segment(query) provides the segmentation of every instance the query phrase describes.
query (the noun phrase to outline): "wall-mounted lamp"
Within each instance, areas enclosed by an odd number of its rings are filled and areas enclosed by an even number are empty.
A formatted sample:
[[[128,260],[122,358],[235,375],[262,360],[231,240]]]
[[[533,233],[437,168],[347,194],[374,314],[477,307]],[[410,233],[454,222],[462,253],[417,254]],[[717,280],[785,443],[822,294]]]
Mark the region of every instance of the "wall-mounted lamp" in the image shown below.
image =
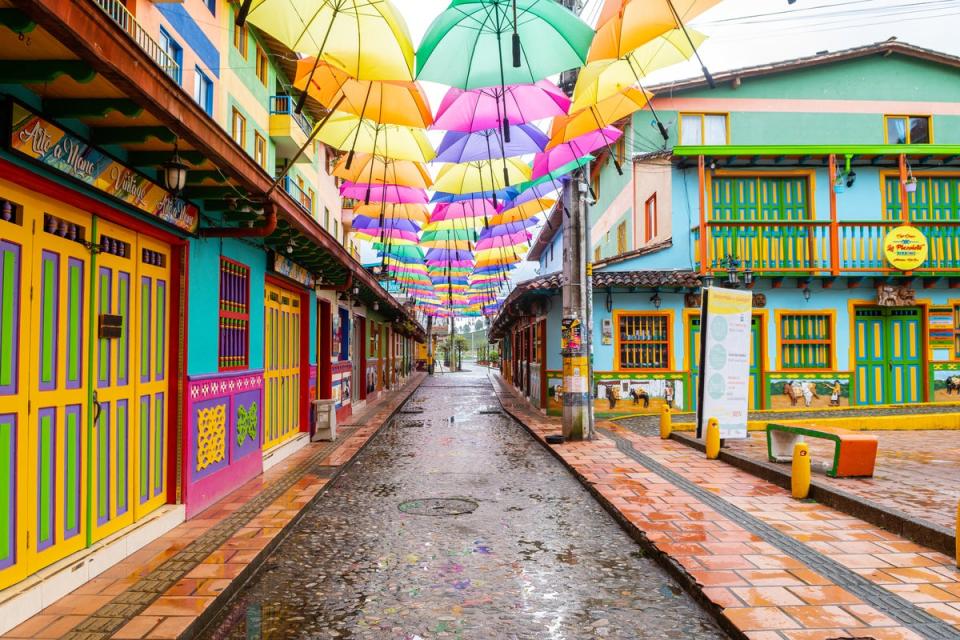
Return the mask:
[[[650,301],[653,305],[655,309],[660,309],[662,302],[662,300],[658,292],[655,292],[653,296],[650,299]]]
[[[180,194],[183,190],[186,184],[188,166],[182,160],[179,155],[176,142],[175,144],[173,154],[167,162],[162,165],[164,184],[168,190],[175,194]]]
[[[354,286],[351,291],[354,296],[358,296],[360,292],[359,287],[355,286]]]
[[[713,286],[714,282],[714,277],[712,273],[708,272],[701,277],[702,288],[709,288]]]
[[[294,250],[294,246],[292,242],[289,242],[286,247],[286,253],[288,254],[292,254]]]
[[[612,312],[613,306],[613,301],[612,292],[609,286],[606,291],[605,307],[608,313]]]
[[[379,311],[379,302],[375,300],[372,306],[372,307],[374,311]]]
[[[856,180],[857,174],[853,171],[849,171],[846,175],[846,188],[852,188]]]
[[[810,286],[804,286],[802,293],[805,300],[808,301],[810,300],[812,293],[809,287]]]

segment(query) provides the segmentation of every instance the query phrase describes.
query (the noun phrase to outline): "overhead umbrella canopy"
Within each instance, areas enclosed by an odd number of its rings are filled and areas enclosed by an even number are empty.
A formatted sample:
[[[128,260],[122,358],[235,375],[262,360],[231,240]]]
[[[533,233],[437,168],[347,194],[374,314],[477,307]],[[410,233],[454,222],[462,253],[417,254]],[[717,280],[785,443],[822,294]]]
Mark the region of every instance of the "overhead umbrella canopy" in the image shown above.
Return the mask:
[[[389,0],[243,0],[240,12],[247,11],[246,20],[294,51],[309,56],[319,56],[356,78],[364,80],[413,80],[414,50],[405,21]]]
[[[348,198],[362,200],[366,203],[373,202],[383,202],[397,204],[416,204],[427,205],[428,197],[425,190],[397,185],[385,184],[372,184],[345,182],[339,188],[341,196]]]
[[[437,149],[436,162],[459,163],[519,156],[536,153],[543,150],[549,139],[542,131],[533,125],[522,124],[520,125],[509,125],[511,141],[507,142],[502,130],[497,128],[470,133],[451,131],[446,133]]]
[[[472,132],[497,128],[504,115],[511,124],[521,124],[567,114],[571,100],[553,83],[548,80],[541,80],[533,84],[515,84],[503,88],[495,86],[467,91],[454,87],[448,90],[437,112],[433,127],[437,129],[465,132]]]
[[[436,177],[435,188],[439,191],[455,194],[465,194],[482,192],[491,189],[498,190],[507,186],[520,183],[530,178],[530,168],[527,164],[516,158],[506,158],[504,164],[509,182],[504,182],[504,175],[492,166],[494,162],[489,160],[459,164],[447,164],[442,167]]]
[[[643,108],[647,104],[650,94],[633,88],[629,88],[597,104],[568,116],[554,119],[551,130],[551,139],[547,146],[549,149],[601,128],[609,126]]]
[[[585,165],[593,157],[589,155],[596,150],[608,147],[622,136],[622,131],[613,127],[605,127],[584,134],[568,141],[557,144],[544,153],[538,154],[534,157],[532,175],[534,179],[550,175],[559,177]]]
[[[590,47],[587,62],[593,62],[599,60],[621,58],[657,37],[683,25],[717,4],[722,0],[606,0],[599,18],[596,34]]]
[[[333,171],[334,176],[350,182],[364,182],[376,184],[391,184],[422,189],[429,189],[433,184],[429,172],[423,163],[406,160],[399,160],[387,159],[367,153],[357,153],[354,158],[350,168],[346,168],[346,155],[340,159]]]
[[[432,22],[416,53],[417,78],[466,89],[536,82],[564,70],[584,65],[593,36],[593,30],[577,16],[554,0],[517,0],[517,19],[514,23],[511,3],[501,0],[455,0]],[[513,46],[514,28],[520,42],[520,65],[514,67]]]
[[[379,203],[356,206],[353,213],[357,216],[365,216],[374,218],[378,218],[382,215],[386,219],[401,219],[413,221],[419,224],[426,224],[429,214],[426,207],[422,205],[408,204],[394,204],[388,203],[383,206]]]
[[[436,155],[423,129],[387,124],[381,124],[347,113],[336,112],[317,133],[317,138],[329,145],[341,150],[355,149],[356,151],[373,154],[386,158],[422,162],[429,162]]]
[[[338,110],[347,112],[376,122],[423,128],[432,125],[433,119],[427,98],[421,86],[417,82],[403,81],[359,80],[345,71],[323,60],[318,62],[315,58],[304,58],[297,62],[294,87],[314,98],[328,109],[337,106]]]

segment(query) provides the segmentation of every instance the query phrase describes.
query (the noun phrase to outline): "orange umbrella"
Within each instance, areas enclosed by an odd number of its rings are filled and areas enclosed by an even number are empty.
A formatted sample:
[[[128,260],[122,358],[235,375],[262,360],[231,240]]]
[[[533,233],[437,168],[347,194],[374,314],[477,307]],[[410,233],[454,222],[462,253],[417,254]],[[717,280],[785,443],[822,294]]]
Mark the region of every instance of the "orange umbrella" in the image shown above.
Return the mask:
[[[421,225],[426,224],[429,218],[429,213],[426,206],[414,204],[373,203],[368,205],[360,205],[355,207],[353,211],[355,215],[364,215],[371,218],[378,218],[382,213],[385,219],[403,219],[410,220]]]
[[[429,189],[433,183],[428,171],[423,163],[406,160],[397,160],[387,159],[367,153],[356,153],[350,168],[346,168],[346,155],[340,159],[333,171],[333,175],[349,182],[362,183],[397,185],[421,189]]]
[[[342,96],[343,100],[337,109],[380,123],[425,128],[432,124],[433,118],[427,98],[419,83],[403,81],[358,80],[339,68],[324,61],[317,63],[314,58],[305,58],[298,61],[294,87],[301,91],[307,90],[308,95],[316,99],[327,108],[333,108]]]
[[[554,118],[551,130],[551,139],[546,148],[549,149],[610,125],[645,107],[652,95],[646,92],[630,87],[621,92],[594,105],[568,116]]]
[[[600,15],[597,29],[587,59],[587,63],[599,60],[621,58],[655,38],[675,28],[684,28],[684,24],[720,2],[720,0],[607,0]]]

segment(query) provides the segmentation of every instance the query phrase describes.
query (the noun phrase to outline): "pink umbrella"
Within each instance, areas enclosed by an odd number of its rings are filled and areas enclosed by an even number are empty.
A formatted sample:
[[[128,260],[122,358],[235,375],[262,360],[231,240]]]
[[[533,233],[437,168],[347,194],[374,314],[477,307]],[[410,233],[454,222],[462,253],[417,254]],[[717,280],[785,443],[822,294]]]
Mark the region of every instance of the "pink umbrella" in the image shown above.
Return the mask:
[[[510,248],[527,242],[530,238],[530,234],[525,231],[513,234],[490,237],[486,237],[478,241],[475,248],[478,251],[493,248]]]
[[[510,124],[519,124],[566,114],[571,102],[555,84],[547,80],[542,80],[534,84],[516,84],[502,88],[498,86],[465,91],[457,88],[451,88],[444,97],[433,125],[433,129],[473,132],[505,126],[503,120]]]
[[[474,199],[445,204],[439,204],[431,214],[431,221],[451,220],[456,219],[467,218],[490,217],[496,215],[498,211],[491,201],[486,199]]]
[[[344,182],[340,187],[340,193],[342,197],[362,200],[366,204],[373,202],[385,202],[399,204],[428,204],[429,200],[425,190],[406,186]]]
[[[605,148],[622,136],[622,132],[614,127],[605,127],[578,137],[566,143],[562,143],[534,156],[531,179],[534,180],[569,165],[598,149]]]

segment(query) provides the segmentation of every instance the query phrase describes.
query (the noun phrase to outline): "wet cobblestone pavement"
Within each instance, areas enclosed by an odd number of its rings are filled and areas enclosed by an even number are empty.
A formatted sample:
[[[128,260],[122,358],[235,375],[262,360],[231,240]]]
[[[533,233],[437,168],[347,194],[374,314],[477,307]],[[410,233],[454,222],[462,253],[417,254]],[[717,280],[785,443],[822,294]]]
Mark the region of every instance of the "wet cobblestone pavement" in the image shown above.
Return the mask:
[[[636,545],[575,479],[518,425],[501,413],[484,370],[429,378],[396,417],[331,486],[201,637],[211,638],[466,638],[572,639],[577,638],[725,638],[725,634],[654,562],[643,557]]]

